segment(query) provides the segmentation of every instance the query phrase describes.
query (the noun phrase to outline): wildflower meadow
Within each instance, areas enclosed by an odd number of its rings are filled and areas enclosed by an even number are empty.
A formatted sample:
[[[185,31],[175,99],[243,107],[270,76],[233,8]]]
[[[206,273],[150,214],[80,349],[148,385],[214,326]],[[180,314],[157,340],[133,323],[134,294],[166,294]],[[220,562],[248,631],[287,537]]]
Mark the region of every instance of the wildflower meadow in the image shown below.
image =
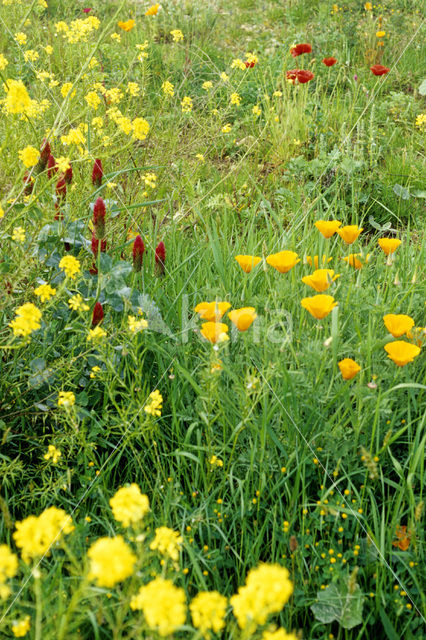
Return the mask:
[[[0,367],[0,640],[161,640],[408,640],[426,637],[424,520],[426,388],[425,363],[425,53],[422,3],[406,0],[328,2],[321,0],[89,0],[0,0]]]

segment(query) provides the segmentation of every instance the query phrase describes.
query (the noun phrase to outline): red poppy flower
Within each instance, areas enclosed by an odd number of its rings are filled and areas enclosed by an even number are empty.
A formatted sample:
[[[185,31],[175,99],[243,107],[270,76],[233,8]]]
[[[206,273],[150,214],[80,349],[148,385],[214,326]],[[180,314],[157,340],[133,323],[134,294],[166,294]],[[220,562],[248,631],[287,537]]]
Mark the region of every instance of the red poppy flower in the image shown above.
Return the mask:
[[[253,61],[246,61],[245,64],[246,68],[253,68],[255,66],[255,62]]]
[[[306,70],[295,69],[297,70],[291,70],[286,72],[286,76],[288,80],[292,80],[293,84],[297,81],[301,84],[307,83],[314,78],[314,74],[310,71]]]
[[[370,69],[372,73],[376,76],[379,76],[387,74],[390,70],[390,69],[382,65],[378,64],[374,65],[370,68]]]
[[[321,61],[328,67],[330,67],[337,63],[337,59],[333,57],[327,57],[329,58],[325,58]]]
[[[306,53],[310,53],[312,52],[312,48],[310,44],[304,43],[305,44],[300,44],[293,46],[290,50],[291,56],[296,57],[302,54]]]

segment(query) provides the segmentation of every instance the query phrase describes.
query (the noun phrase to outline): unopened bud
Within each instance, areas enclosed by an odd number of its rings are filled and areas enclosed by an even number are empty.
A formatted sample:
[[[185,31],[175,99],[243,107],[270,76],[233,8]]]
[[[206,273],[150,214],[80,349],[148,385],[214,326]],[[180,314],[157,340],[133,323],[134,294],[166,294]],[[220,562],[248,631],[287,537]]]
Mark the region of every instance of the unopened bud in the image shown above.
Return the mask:
[[[98,198],[94,205],[93,215],[94,233],[97,239],[102,239],[105,235],[105,219],[106,211],[105,204],[102,198]]]
[[[103,170],[102,163],[100,159],[95,159],[95,160],[92,172],[92,184],[96,187],[100,187],[102,183],[103,174]]]
[[[156,273],[159,275],[164,275],[165,269],[165,262],[166,252],[164,243],[161,241],[158,245],[155,250],[155,263]]]
[[[139,234],[135,239],[133,246],[133,268],[135,272],[140,272],[142,267],[143,256],[145,248],[143,241]]]
[[[101,323],[104,317],[104,314],[102,306],[100,302],[96,302],[94,306],[92,317],[92,327],[95,327]]]

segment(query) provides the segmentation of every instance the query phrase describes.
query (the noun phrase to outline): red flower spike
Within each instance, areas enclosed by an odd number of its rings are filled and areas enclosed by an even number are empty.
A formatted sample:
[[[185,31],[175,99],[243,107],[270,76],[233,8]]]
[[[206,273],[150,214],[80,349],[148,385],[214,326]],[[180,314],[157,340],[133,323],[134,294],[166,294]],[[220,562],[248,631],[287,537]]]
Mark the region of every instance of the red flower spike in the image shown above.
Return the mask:
[[[92,184],[96,187],[100,187],[102,183],[103,175],[103,170],[102,163],[100,159],[95,159],[95,160],[92,172]]]
[[[297,70],[291,70],[286,72],[286,76],[288,80],[292,80],[294,85],[297,82],[301,84],[304,84],[310,81],[314,78],[314,74],[310,71],[306,70],[295,69]]]
[[[70,184],[72,181],[73,176],[73,172],[71,164],[70,165],[64,174],[64,179],[66,183],[66,184]]]
[[[56,186],[56,191],[57,201],[60,202],[64,200],[66,196],[67,191],[66,184],[64,178],[60,178],[57,183]]]
[[[165,262],[166,252],[164,243],[161,241],[158,245],[155,250],[155,263],[156,271],[158,275],[164,275],[165,267]]]
[[[33,181],[29,171],[26,171],[23,177],[24,187],[24,191],[25,195],[29,195],[32,193],[33,189]]]
[[[378,64],[374,65],[370,68],[370,69],[372,73],[376,76],[379,76],[387,74],[390,70],[390,69],[382,65]]]
[[[333,57],[327,57],[329,58],[324,58],[322,61],[322,63],[328,67],[330,67],[336,64],[337,63],[337,59]]]
[[[92,320],[92,327],[95,327],[101,323],[104,317],[104,314],[102,306],[100,302],[96,302],[93,309]]]
[[[97,239],[102,239],[105,235],[105,219],[106,211],[105,204],[102,198],[98,198],[94,205],[93,216],[94,232]]]
[[[133,246],[133,268],[135,272],[140,272],[142,267],[143,256],[145,248],[143,241],[139,234],[135,239]]]
[[[47,163],[47,168],[48,180],[52,179],[55,175],[57,171],[56,162],[54,156],[50,153]]]
[[[48,160],[51,154],[51,148],[49,142],[45,139],[43,139],[41,144],[40,151],[40,156],[39,163],[40,171],[44,171],[48,162]]]
[[[302,54],[306,53],[310,53],[312,52],[312,48],[310,44],[304,43],[305,44],[300,44],[293,46],[290,50],[291,56],[296,57]]]
[[[100,249],[101,253],[107,252],[106,251],[106,245],[107,247],[106,239],[99,240],[96,236],[93,232],[91,243],[91,249],[94,256],[96,258],[98,254],[99,248],[100,245]]]

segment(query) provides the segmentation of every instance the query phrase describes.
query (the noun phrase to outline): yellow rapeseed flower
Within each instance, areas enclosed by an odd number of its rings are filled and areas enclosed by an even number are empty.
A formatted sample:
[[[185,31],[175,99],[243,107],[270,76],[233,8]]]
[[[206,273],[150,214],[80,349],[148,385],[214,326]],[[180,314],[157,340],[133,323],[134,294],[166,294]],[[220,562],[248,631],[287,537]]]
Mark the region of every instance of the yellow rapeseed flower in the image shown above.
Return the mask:
[[[25,637],[28,632],[31,628],[31,620],[29,615],[26,615],[25,617],[19,620],[13,621],[12,626],[12,631],[15,637],[20,638]]]
[[[227,604],[227,599],[217,591],[201,591],[194,597],[189,606],[194,628],[199,629],[203,637],[209,637],[209,632],[219,633],[225,627],[225,619]]]
[[[81,267],[80,263],[78,259],[71,255],[66,256],[62,257],[59,263],[59,268],[63,270],[66,276],[72,279],[74,279],[77,274],[80,273]]]
[[[184,38],[184,36],[181,30],[177,29],[170,31],[170,34],[175,42],[179,42],[183,40]]]
[[[144,407],[144,411],[148,414],[154,416],[160,417],[162,408],[163,398],[161,394],[158,390],[155,390],[149,394],[149,401]]]
[[[73,531],[74,527],[71,517],[63,510],[53,506],[43,511],[38,517],[32,515],[21,521],[16,523],[16,530],[13,536],[16,546],[21,550],[22,558],[26,563],[31,559],[38,558],[49,553],[50,548],[59,542],[62,536],[67,535]]]
[[[141,493],[139,486],[135,482],[128,486],[120,488],[109,501],[115,520],[119,522],[125,527],[139,523],[149,511],[149,500],[147,496]]]
[[[42,315],[41,311],[32,303],[26,303],[15,310],[16,318],[9,323],[9,325],[12,329],[15,336],[27,337],[33,332],[39,329]]]
[[[170,635],[185,623],[186,617],[185,593],[183,589],[174,585],[170,580],[158,576],[156,579],[141,587],[136,595],[132,597],[130,604],[131,610],[142,610],[147,624],[150,629],[157,631],[160,636],[165,637]]]
[[[183,540],[182,536],[176,531],[164,526],[155,529],[155,537],[150,546],[150,550],[158,550],[159,553],[170,558],[176,563],[179,558],[179,552],[181,548]]]
[[[39,297],[42,303],[43,302],[47,301],[56,294],[56,289],[52,288],[50,284],[44,284],[37,287],[34,291],[35,295]]]
[[[136,557],[121,535],[111,538],[107,537],[99,538],[96,542],[92,544],[87,553],[90,563],[88,576],[89,580],[94,580],[99,587],[110,588],[123,581],[128,577],[132,575],[137,558]]]

